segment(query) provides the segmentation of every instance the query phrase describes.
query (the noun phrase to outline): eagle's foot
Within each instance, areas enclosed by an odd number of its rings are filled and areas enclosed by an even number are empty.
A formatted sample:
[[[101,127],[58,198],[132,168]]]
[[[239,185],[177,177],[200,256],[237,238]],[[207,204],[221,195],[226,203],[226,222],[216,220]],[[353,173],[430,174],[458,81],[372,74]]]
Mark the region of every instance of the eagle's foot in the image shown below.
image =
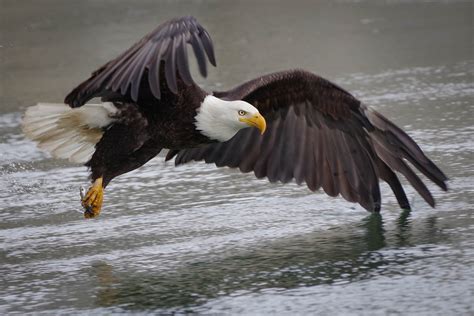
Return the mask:
[[[103,201],[104,190],[102,185],[103,181],[101,176],[95,180],[93,184],[89,189],[87,193],[86,193],[84,197],[81,190],[81,203],[84,209],[85,209],[84,214],[84,218],[92,218],[97,217],[100,213]]]

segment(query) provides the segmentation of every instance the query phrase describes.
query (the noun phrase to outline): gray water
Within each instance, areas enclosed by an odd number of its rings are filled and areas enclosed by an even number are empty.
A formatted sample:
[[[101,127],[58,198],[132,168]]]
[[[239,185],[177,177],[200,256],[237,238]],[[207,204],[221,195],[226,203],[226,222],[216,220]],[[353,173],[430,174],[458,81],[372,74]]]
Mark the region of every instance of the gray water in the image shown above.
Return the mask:
[[[472,212],[473,197],[474,105],[473,3],[457,1],[378,1],[290,2],[282,1],[254,2],[62,1],[1,1],[0,12],[0,219],[0,313],[44,312],[53,314],[168,313],[239,314],[374,314],[469,315],[474,313],[474,222]],[[271,184],[247,174],[198,163],[177,167],[159,157],[139,169],[115,179],[107,190],[103,212],[97,220],[83,220],[79,199],[79,186],[88,184],[86,168],[50,158],[22,135],[19,126],[23,109],[39,101],[61,102],[65,94],[101,64],[108,61],[166,18],[188,14],[195,15],[206,27],[214,39],[219,68],[211,70],[209,78],[197,80],[206,89],[224,89],[264,73],[295,67],[306,68],[338,83],[406,129],[450,178],[448,193],[430,185],[438,205],[433,210],[409,187],[408,192],[414,210],[401,212],[387,186],[383,185],[383,207],[381,216],[369,214],[360,207],[293,184]]]

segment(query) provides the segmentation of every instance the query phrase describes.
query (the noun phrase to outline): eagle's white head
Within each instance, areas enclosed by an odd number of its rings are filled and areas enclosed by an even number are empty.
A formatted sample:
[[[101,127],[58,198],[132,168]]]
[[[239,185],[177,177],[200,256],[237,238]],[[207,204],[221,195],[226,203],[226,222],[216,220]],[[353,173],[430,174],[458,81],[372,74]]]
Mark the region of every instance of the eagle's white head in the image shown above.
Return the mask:
[[[224,142],[230,139],[241,129],[249,127],[257,127],[263,135],[266,128],[266,123],[264,118],[254,106],[244,101],[226,101],[210,95],[208,95],[203,101],[197,111],[195,126],[204,135],[217,141]]]

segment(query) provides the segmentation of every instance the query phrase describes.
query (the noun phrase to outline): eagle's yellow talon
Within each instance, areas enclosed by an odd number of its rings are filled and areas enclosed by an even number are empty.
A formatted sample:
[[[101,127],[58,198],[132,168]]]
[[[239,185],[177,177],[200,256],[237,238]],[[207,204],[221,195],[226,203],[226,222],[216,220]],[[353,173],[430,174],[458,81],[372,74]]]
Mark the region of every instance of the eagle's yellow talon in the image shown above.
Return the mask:
[[[93,184],[89,189],[86,195],[82,199],[81,203],[85,210],[84,215],[85,218],[92,218],[97,217],[100,213],[103,201],[103,189],[102,182],[103,184],[102,177],[95,180]]]

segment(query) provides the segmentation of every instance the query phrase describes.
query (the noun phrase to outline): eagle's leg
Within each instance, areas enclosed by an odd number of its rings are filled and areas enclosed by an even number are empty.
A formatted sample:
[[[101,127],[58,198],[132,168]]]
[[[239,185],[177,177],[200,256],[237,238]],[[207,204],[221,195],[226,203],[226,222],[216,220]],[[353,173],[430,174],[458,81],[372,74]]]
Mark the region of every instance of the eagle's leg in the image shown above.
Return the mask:
[[[144,142],[138,149],[127,147],[125,139],[125,133],[114,133],[114,137],[108,137],[107,132],[99,143],[95,152],[91,160],[87,165],[91,168],[93,184],[82,199],[82,205],[85,210],[83,215],[87,218],[93,218],[98,216],[101,210],[105,188],[113,178],[138,168],[143,165],[158,154],[162,148],[155,140],[151,139]],[[114,146],[110,147],[109,140],[114,142]],[[129,143],[136,144],[140,142],[131,142],[129,138]],[[130,138],[130,132],[126,135]],[[116,146],[122,144],[122,146]]]
[[[96,149],[92,157],[85,165],[90,167],[91,173],[92,185],[84,196],[81,191],[81,203],[84,209],[84,216],[87,218],[93,218],[99,215],[102,207],[104,195],[104,189],[113,178],[119,175],[138,168],[160,151],[162,147],[154,148],[150,154],[149,150],[143,154],[143,151],[150,147],[151,137],[147,131],[148,121],[142,114],[135,105],[124,103],[113,103],[120,110],[116,116],[114,124],[107,128],[99,142],[95,145]]]
[[[103,182],[103,178],[99,176],[93,183],[84,197],[81,197],[82,199],[81,203],[85,210],[84,215],[85,218],[93,218],[99,215],[102,207],[104,191]]]

